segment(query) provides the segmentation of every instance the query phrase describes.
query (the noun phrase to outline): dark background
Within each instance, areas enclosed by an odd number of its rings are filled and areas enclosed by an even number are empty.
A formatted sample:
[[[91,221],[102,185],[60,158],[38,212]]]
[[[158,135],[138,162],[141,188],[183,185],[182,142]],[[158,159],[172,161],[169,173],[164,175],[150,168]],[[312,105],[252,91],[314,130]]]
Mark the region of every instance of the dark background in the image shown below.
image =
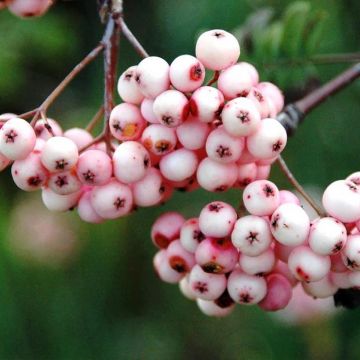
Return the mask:
[[[192,193],[177,193],[165,206],[140,210],[125,219],[94,225],[81,223],[75,213],[53,214],[43,208],[39,193],[30,194],[19,191],[12,182],[9,170],[0,174],[0,359],[276,359],[357,359],[360,352],[360,310],[342,311],[298,322],[290,325],[255,307],[239,307],[226,319],[207,318],[198,311],[196,305],[181,296],[177,287],[160,282],[152,271],[152,257],[155,252],[149,237],[150,224],[166,209],[176,209],[188,216],[195,216],[209,199],[225,199],[235,204],[241,195],[238,191],[222,194],[210,194],[203,191]],[[232,0],[168,0],[136,1],[124,0],[125,17],[130,27],[150,54],[160,56],[169,61],[181,54],[193,54],[196,38],[203,30],[221,28],[232,32],[242,39],[242,58],[256,64],[263,79],[268,79],[280,85],[285,92],[287,101],[302,97],[306,92],[345,69],[349,64],[322,64],[317,55],[359,51],[359,2],[328,0],[296,4],[292,1]],[[95,46],[102,36],[103,28],[98,19],[95,1],[59,1],[42,19],[20,20],[5,11],[0,12],[0,112],[22,113],[36,107],[82,57]],[[290,141],[283,155],[301,183],[318,197],[329,183],[359,169],[360,100],[360,85],[359,81],[329,100],[313,112]],[[84,126],[101,105],[103,89],[102,61],[100,57],[80,75],[50,109],[48,115],[58,120],[63,127]],[[120,45],[119,69],[123,70],[140,60],[123,38]],[[271,176],[280,188],[290,188],[275,165]],[[304,10],[303,16],[290,16],[294,5]]]

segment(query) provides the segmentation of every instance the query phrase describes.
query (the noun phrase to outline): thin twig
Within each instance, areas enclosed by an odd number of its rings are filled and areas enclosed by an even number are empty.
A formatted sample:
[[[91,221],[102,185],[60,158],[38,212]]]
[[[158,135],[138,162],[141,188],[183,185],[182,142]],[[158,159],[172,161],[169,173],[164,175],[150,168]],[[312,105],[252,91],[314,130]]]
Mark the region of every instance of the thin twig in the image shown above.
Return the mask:
[[[32,117],[37,113],[38,109],[39,108],[35,108],[37,109],[31,110],[22,114],[18,115],[19,118],[26,119]]]
[[[211,78],[207,84],[207,86],[210,86],[216,82],[217,82],[217,81],[219,77],[220,73],[219,71],[215,71],[212,80]]]
[[[104,113],[104,108],[105,107],[101,106],[94,116],[90,121],[86,127],[85,130],[89,132],[92,132],[95,127],[102,117]]]
[[[322,211],[322,210],[316,203],[312,197],[308,194],[296,179],[288,167],[284,159],[280,156],[279,156],[277,160],[277,164],[278,163],[281,170],[285,175],[289,181],[294,187],[304,198],[309,204],[316,212],[318,215],[323,217],[327,215]]]
[[[92,146],[97,144],[104,140],[104,133],[101,133],[101,134],[94,138],[91,142],[79,149],[79,153],[81,153],[83,152]]]
[[[121,31],[124,36],[129,42],[139,55],[144,58],[149,57],[149,55],[147,52],[128,27],[122,16],[121,16],[116,19],[116,21],[121,29]]]

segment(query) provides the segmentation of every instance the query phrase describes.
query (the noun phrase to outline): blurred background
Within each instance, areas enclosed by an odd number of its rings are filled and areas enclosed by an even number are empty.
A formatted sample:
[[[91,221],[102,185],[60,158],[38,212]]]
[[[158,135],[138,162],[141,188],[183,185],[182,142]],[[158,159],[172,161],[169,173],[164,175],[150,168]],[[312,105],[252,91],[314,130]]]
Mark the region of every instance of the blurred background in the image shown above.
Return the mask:
[[[202,315],[195,304],[181,296],[177,287],[163,283],[156,278],[152,268],[153,247],[149,235],[151,225],[158,215],[168,209],[181,211],[186,217],[195,216],[206,202],[220,198],[235,205],[241,194],[236,190],[223,194],[210,194],[203,191],[176,194],[165,206],[139,210],[127,218],[98,225],[82,224],[75,213],[58,214],[47,211],[41,203],[40,195],[20,192],[12,182],[9,171],[5,171],[0,177],[0,359],[298,359],[358,359],[360,351],[360,310],[334,310],[331,301],[313,312],[299,313],[300,305],[288,314],[277,315],[266,313],[255,307],[239,307],[226,319],[212,319]],[[221,28],[233,32],[242,43],[242,58],[256,65],[263,80],[271,80],[283,89],[288,102],[298,98],[343,70],[350,64],[327,63],[330,54],[339,54],[359,51],[360,2],[356,0],[320,0],[308,2],[273,0],[124,0],[125,16],[128,24],[150,54],[160,56],[169,61],[181,54],[193,54],[196,38],[203,30]],[[0,112],[22,113],[38,106],[69,71],[101,39],[103,28],[99,21],[95,0],[60,1],[40,19],[20,20],[5,11],[0,11]],[[359,169],[360,135],[360,85],[359,81],[314,110],[289,143],[283,155],[299,180],[315,194],[320,194],[329,183]],[[64,128],[85,125],[101,105],[103,88],[102,62],[100,57],[80,75],[50,109],[48,115],[58,120]],[[119,71],[140,61],[126,41],[121,41]],[[274,165],[271,176],[281,189],[290,187]]]

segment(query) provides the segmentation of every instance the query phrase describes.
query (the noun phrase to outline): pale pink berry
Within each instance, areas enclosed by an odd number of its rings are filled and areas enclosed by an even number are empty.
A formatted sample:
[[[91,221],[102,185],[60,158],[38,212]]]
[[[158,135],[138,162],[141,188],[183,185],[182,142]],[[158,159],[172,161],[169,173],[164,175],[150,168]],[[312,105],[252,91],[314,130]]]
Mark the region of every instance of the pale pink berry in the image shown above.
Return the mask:
[[[56,136],[51,138],[47,140],[43,148],[41,156],[41,160],[44,166],[51,172],[58,172],[62,171],[69,170],[76,164],[79,156],[78,149],[75,143],[71,140],[65,137]]]
[[[77,175],[80,181],[84,184],[93,186],[106,184],[110,179],[112,175],[112,162],[110,157],[104,152],[100,150],[85,150],[80,156],[77,163],[76,168]]]
[[[303,282],[302,285],[304,290],[308,295],[313,297],[316,298],[327,298],[332,296],[338,291],[338,287],[331,281],[330,276],[331,275],[326,276],[320,280],[312,282]]]
[[[225,131],[224,127],[221,126],[211,132],[208,137],[206,141],[206,151],[209,158],[216,161],[223,163],[227,163],[236,162],[240,157],[245,144],[244,138],[235,137],[230,135]]]
[[[80,190],[82,185],[75,172],[73,171],[65,171],[63,172],[59,172],[51,174],[48,180],[48,185],[51,190],[60,195],[67,195],[76,192]]]
[[[18,160],[25,159],[31,152],[34,148],[36,140],[36,136],[34,131],[30,124],[24,120],[16,117],[9,120],[1,127],[0,132],[0,152],[10,160]]]
[[[257,171],[256,180],[265,180],[269,178],[271,170],[271,165],[258,165],[257,167]]]
[[[226,203],[219,201],[215,201],[206,205],[201,211],[199,217],[199,227],[202,233],[210,237],[222,238],[230,235],[233,229],[235,222],[237,218],[237,214],[234,208],[230,205]]]
[[[265,118],[269,117],[269,113],[270,113],[269,109],[269,105],[267,100],[260,90],[256,87],[252,87],[247,95],[247,98],[252,101],[259,111],[261,116],[261,118]]]
[[[190,55],[181,55],[176,58],[170,65],[170,70],[169,74],[172,85],[178,90],[184,92],[190,92],[194,91],[201,86],[205,78],[205,69],[201,62],[196,58]]]
[[[165,191],[168,186],[164,181],[159,170],[155,168],[149,168],[146,172],[145,176],[140,180],[132,185],[132,189],[134,201],[135,205],[143,207],[153,206],[159,204],[163,200]]]
[[[360,289],[360,272],[358,271],[352,271],[354,272],[349,272],[348,277],[350,283],[354,288],[359,289]]]
[[[284,262],[280,260],[278,260],[273,270],[273,273],[277,273],[283,275],[290,283],[292,287],[297,286],[295,285],[299,282],[298,281],[294,275],[293,275],[289,269],[287,264]]]
[[[195,50],[196,56],[206,68],[213,70],[223,70],[236,63],[240,55],[240,47],[236,38],[230,33],[220,29],[215,29],[202,33],[197,40]]]
[[[261,118],[260,114],[258,110],[252,101],[246,98],[235,98],[227,103],[224,107],[221,114],[222,121],[225,129],[230,135],[237,136],[248,136],[255,133],[258,129],[260,125]]]
[[[249,256],[257,256],[267,250],[270,246],[272,241],[272,237],[269,224],[264,218],[257,216],[249,215],[240,218],[236,222],[233,230],[231,234],[231,239],[234,246],[239,249],[242,254]]]
[[[286,203],[281,205],[276,209],[271,218],[271,231],[276,240],[284,245],[289,246],[297,246],[303,244],[306,240],[309,234],[310,228],[310,220],[307,214],[302,207],[292,203]]]
[[[234,310],[235,304],[232,304],[228,306],[224,307],[219,306],[216,301],[209,301],[198,298],[196,302],[199,308],[202,313],[208,316],[215,317],[219,318],[227,316]]]
[[[237,167],[235,163],[231,163],[225,164],[213,160],[209,158],[204,158],[200,163],[197,170],[197,181],[201,187],[208,191],[217,192],[224,191],[232,187],[236,183],[237,177]]]
[[[132,104],[126,103],[122,103],[122,104],[115,106],[111,112],[109,123],[110,130],[112,135],[117,139],[121,141],[130,140],[134,140],[140,138],[141,134],[144,129],[146,125],[146,121],[142,116],[139,108]]]
[[[267,289],[267,293],[263,300],[259,303],[259,307],[266,311],[277,311],[286,307],[290,301],[292,296],[292,287],[290,283],[287,278],[280,274],[271,274],[266,277]]]
[[[285,147],[287,142],[287,134],[284,128],[277,120],[269,118],[261,120],[259,128],[251,135],[247,139],[247,148],[250,153],[254,156],[260,159],[267,159],[272,158],[280,154]]]
[[[33,191],[37,190],[44,185],[47,180],[48,176],[48,172],[42,165],[39,154],[35,152],[31,152],[25,159],[20,160],[16,160],[13,164],[11,169],[12,177],[16,185],[21,189],[25,191]]]
[[[250,73],[248,66],[244,65],[244,63],[239,63],[229,67],[225,70],[221,72],[217,82],[217,85],[219,89],[224,95],[225,98],[229,100],[240,97],[247,96],[247,95],[254,84],[253,74]]]
[[[179,283],[179,288],[183,296],[190,300],[196,300],[196,297],[192,290],[190,286],[189,279],[189,274],[188,274],[184,277],[183,277]]]
[[[54,211],[58,211],[62,212],[66,211],[71,210],[75,208],[83,192],[80,190],[77,192],[66,195],[61,195],[57,194],[47,187],[42,189],[42,200],[44,204],[49,210]]]
[[[275,265],[276,261],[275,255],[273,249],[269,248],[267,250],[256,256],[249,256],[242,253],[240,254],[239,263],[241,270],[249,275],[253,275],[262,276],[272,271]]]
[[[343,222],[347,223],[356,221],[360,219],[360,187],[352,181],[346,180],[339,180],[332,183],[328,186],[324,192],[322,200],[323,205],[327,213],[331,216]]]
[[[241,165],[252,163],[258,163],[259,159],[258,159],[249,153],[248,149],[247,151],[246,143],[245,142],[245,147],[242,152],[242,154],[240,158],[237,162],[240,166]]]
[[[185,249],[190,252],[195,253],[196,250],[200,242],[204,240],[205,236],[201,231],[199,227],[199,223],[198,218],[189,218],[182,226],[180,232],[180,239],[181,243],[184,248]]]
[[[267,285],[265,279],[262,277],[250,275],[244,273],[239,269],[235,269],[230,275],[228,279],[227,289],[232,299],[236,302],[245,305],[250,305],[258,303],[266,296],[267,290]]]
[[[154,223],[151,230],[151,238],[154,245],[160,248],[167,248],[170,243],[175,240],[179,238],[180,234],[180,230],[185,221],[184,217],[180,214],[176,212],[166,212],[159,217]]]
[[[7,157],[0,153],[0,171],[3,171],[11,162],[11,160],[7,158]]]
[[[159,123],[159,122],[156,116],[153,111],[153,106],[154,100],[152,99],[145,98],[142,102],[140,107],[141,113],[144,119],[150,123],[156,124]]]
[[[347,180],[351,181],[357,185],[360,185],[360,171],[356,172],[355,172],[349,175],[345,180]]]
[[[353,285],[350,281],[349,275],[353,272],[349,271],[345,271],[347,272],[332,272],[329,274],[331,282],[336,286],[341,289],[347,289],[353,287]]]
[[[42,119],[38,120],[35,125],[34,128],[35,133],[37,137],[43,139],[43,140],[47,140],[54,135],[57,136],[62,136],[63,134],[62,128],[60,126],[58,122],[52,119],[48,118],[46,119],[48,120]]]
[[[126,185],[120,183],[113,178],[111,181],[104,185],[99,186],[93,188],[92,192],[91,201],[93,207],[96,213],[100,216],[105,219],[113,219],[121,217],[126,215],[130,213],[133,207],[133,201],[131,189]]]
[[[280,196],[280,204],[289,203],[293,203],[299,206],[301,205],[300,199],[294,194],[290,191],[286,190],[280,190],[279,194]]]
[[[212,274],[204,272],[199,265],[195,265],[192,269],[189,276],[189,282],[192,292],[199,298],[205,300],[214,300],[221,296],[224,291],[225,291],[227,283],[226,276],[223,274]]]
[[[195,258],[193,254],[185,250],[182,246],[180,240],[175,240],[170,243],[166,250],[167,254],[168,261],[171,268],[180,273],[185,273],[190,272],[195,264]]]
[[[330,256],[331,262],[331,271],[334,272],[343,272],[348,271],[348,269],[345,264],[342,258],[341,252],[339,252],[335,254]]]
[[[347,232],[345,226],[339,221],[333,218],[329,217],[325,217],[318,220],[313,223],[311,227],[308,240],[310,248],[316,253],[320,255],[331,255],[337,253],[342,249],[345,244],[347,237]]]
[[[78,214],[81,219],[86,222],[99,224],[103,222],[104,220],[101,216],[97,214],[92,204],[91,197],[91,191],[85,191],[78,202],[77,209]]]
[[[209,124],[200,121],[196,118],[190,115],[186,121],[176,128],[176,134],[180,143],[186,148],[190,150],[197,150],[203,148],[205,145],[207,137],[211,129],[210,128]]]
[[[259,82],[259,74],[256,68],[251,64],[247,62],[241,62],[237,64],[240,65],[245,69],[246,69],[249,74],[250,74],[252,81],[252,83],[254,86],[258,84]]]
[[[294,250],[296,246],[288,246],[284,245],[277,241],[275,241],[274,244],[274,250],[277,258],[287,264],[290,253]]]
[[[290,254],[288,260],[288,264],[289,268],[292,273],[298,280],[303,281],[309,282],[318,281],[325,277],[329,273],[331,264],[330,257],[326,256],[319,255],[313,252],[309,247],[305,246],[297,246]]]
[[[53,4],[53,0],[12,0],[7,3],[9,11],[15,15],[21,17],[29,17],[42,16],[49,8]]]
[[[71,140],[75,143],[79,150],[90,144],[93,140],[93,136],[86,130],[81,128],[74,127],[69,129],[65,131],[63,135],[67,138]]]
[[[243,199],[244,205],[247,210],[251,215],[264,216],[271,215],[275,210],[278,206],[280,202],[279,193],[277,186],[273,183],[267,180],[258,180],[251,183],[244,189],[243,195]]]
[[[3,125],[3,124],[12,118],[16,118],[17,116],[16,114],[12,113],[4,113],[0,114],[0,129]]]
[[[238,166],[238,175],[237,184],[242,188],[246,187],[247,185],[256,180],[257,172],[257,167],[255,163],[250,163],[246,164],[243,164]]]
[[[352,235],[348,236],[345,246],[342,250],[341,252],[343,260],[346,266],[351,270],[360,270],[360,235],[356,234],[358,235]]]
[[[171,181],[182,181],[187,179],[191,177],[196,171],[198,163],[198,159],[196,155],[193,151],[183,148],[181,148],[170,153],[166,155],[161,159],[159,164],[162,175],[167,179]]]
[[[117,84],[117,88],[120,98],[125,102],[130,103],[136,105],[140,104],[144,98],[144,96],[140,90],[139,85],[136,80],[136,66],[131,66],[121,74]]]
[[[120,144],[117,148],[113,156],[114,175],[120,182],[127,183],[133,183],[138,181],[142,179],[145,175],[147,170],[151,165],[149,154],[143,145],[135,141],[127,141]]]
[[[154,267],[155,270],[160,279],[165,282],[173,284],[178,283],[184,276],[184,274],[176,271],[170,267],[168,260],[167,255],[165,250],[160,250],[155,256],[153,261]]]
[[[233,270],[237,263],[239,256],[237,249],[234,247],[229,239],[220,239],[206,238],[198,245],[195,254],[196,263],[201,266],[204,271],[210,273],[227,273]]]
[[[142,60],[138,65],[135,72],[135,78],[143,95],[148,98],[154,99],[163,92],[167,90],[170,86],[169,71],[169,64],[163,59],[159,57],[154,56],[150,56]]]
[[[277,113],[278,113],[283,109],[284,105],[284,97],[282,93],[278,87],[273,84],[269,82],[262,82],[257,85],[257,88],[261,91],[264,96],[269,98],[274,104],[276,108]]]
[[[176,90],[167,90],[155,98],[153,106],[153,111],[159,122],[164,125],[170,127],[176,127],[186,120],[188,116],[189,112],[189,106],[187,97],[181,92]]]
[[[222,93],[217,89],[213,87],[209,86],[203,86],[196,90],[192,95],[189,102],[192,115],[196,117],[199,121],[208,123],[213,121],[219,119],[222,109],[224,105],[224,97]]]
[[[175,148],[177,141],[175,130],[166,126],[159,124],[152,124],[146,128],[143,132],[141,138],[142,143],[148,151],[154,154],[159,156],[167,154]]]

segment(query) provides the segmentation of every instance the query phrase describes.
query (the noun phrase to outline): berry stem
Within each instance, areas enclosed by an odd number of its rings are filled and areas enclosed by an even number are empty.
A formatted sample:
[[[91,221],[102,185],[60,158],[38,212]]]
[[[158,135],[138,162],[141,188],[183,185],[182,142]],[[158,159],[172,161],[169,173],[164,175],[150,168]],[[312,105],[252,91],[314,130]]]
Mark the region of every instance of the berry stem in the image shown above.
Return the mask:
[[[105,107],[101,106],[93,117],[88,124],[85,129],[87,131],[91,133],[97,124],[102,118],[104,114],[104,108]]]
[[[285,161],[280,155],[277,160],[277,162],[281,170],[285,175],[289,181],[294,187],[303,197],[316,212],[319,216],[323,217],[326,216],[326,215],[322,209],[318,206],[314,200],[304,189],[296,179],[295,177],[290,170]]]
[[[215,71],[212,78],[211,78],[207,84],[207,86],[210,86],[216,82],[217,82],[217,81],[219,77],[220,73],[219,71]]]

